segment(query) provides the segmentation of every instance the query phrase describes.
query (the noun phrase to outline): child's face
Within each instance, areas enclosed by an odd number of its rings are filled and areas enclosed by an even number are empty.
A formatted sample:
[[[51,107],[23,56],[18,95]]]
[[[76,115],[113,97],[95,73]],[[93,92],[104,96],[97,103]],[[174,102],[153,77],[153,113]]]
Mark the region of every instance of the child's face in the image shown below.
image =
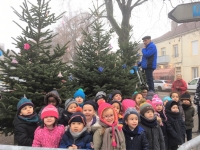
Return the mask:
[[[75,98],[75,100],[78,104],[82,104],[83,102],[83,98],[79,96]]]
[[[120,112],[120,108],[119,104],[115,102],[115,103],[112,104],[112,105],[114,108],[117,114],[121,113]]]
[[[148,119],[153,119],[154,117],[154,112],[151,110],[149,110],[144,113],[144,117]]]
[[[129,127],[131,130],[135,129],[137,127],[138,123],[138,116],[134,114],[130,114],[127,118],[127,120],[125,122]]]
[[[139,105],[143,97],[141,94],[138,94],[135,99],[135,100],[137,104],[138,105]]]
[[[57,100],[53,97],[49,97],[48,100],[48,104],[53,104],[51,105],[57,106]]]
[[[123,97],[119,94],[117,94],[113,97],[113,101],[114,100],[121,102],[122,98]]]
[[[114,120],[114,114],[113,109],[109,108],[110,109],[105,109],[103,112],[102,117],[105,122],[109,124],[113,124]]]
[[[186,99],[184,100],[185,99],[182,100],[183,104],[190,105],[190,101]]]
[[[142,94],[145,99],[147,95],[147,90],[142,90]]]
[[[95,114],[95,111],[92,105],[87,104],[83,106],[83,113],[86,118],[87,121],[91,121]]]
[[[165,100],[163,104],[164,104],[165,107],[167,105],[165,104],[169,101],[167,100]]]
[[[49,126],[53,126],[53,125],[55,122],[56,118],[51,116],[47,117],[45,117],[44,120],[44,124],[48,127]]]
[[[25,116],[33,114],[33,110],[34,111],[32,106],[27,105],[23,107],[20,112],[20,115],[24,115]]]
[[[72,105],[71,103],[67,109],[68,112],[75,113],[76,111],[77,105],[74,103],[72,103]]]
[[[171,111],[174,112],[179,112],[179,109],[177,105],[173,105],[171,108]]]
[[[80,122],[73,122],[70,124],[70,128],[72,132],[81,132],[83,130],[84,126],[84,124]]]
[[[156,105],[155,109],[157,109],[155,110],[159,112],[163,110],[163,105],[162,104],[157,104],[159,105]]]
[[[173,93],[171,97],[173,101],[174,101],[178,102],[179,100],[179,95],[177,93]]]

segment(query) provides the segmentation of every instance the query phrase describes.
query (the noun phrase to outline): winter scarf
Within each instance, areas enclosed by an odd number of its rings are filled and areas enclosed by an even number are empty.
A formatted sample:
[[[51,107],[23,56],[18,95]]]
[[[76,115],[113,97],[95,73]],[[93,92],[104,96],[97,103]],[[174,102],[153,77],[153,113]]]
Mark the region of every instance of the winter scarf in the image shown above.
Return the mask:
[[[141,115],[140,114],[141,123],[146,126],[151,127],[151,128],[157,126],[157,119],[154,115],[154,118],[150,120]]]
[[[162,119],[163,121],[167,121],[167,118],[165,113],[163,109],[162,111],[158,112],[157,110],[157,112]]]
[[[131,130],[130,129],[128,125],[124,125],[126,126],[123,126],[123,131],[131,137],[133,137],[137,135],[138,133],[138,125],[133,131]]]
[[[123,141],[123,137],[121,137],[120,130],[118,126],[113,124],[112,126],[108,126],[108,125],[100,121],[100,125],[104,128],[105,128],[105,130],[103,134],[103,138],[102,147],[101,149],[105,150],[108,149],[108,150],[112,149],[111,146],[110,142],[111,144],[112,142],[112,146],[117,148],[121,148],[121,144]],[[112,137],[112,141],[111,142],[110,137]]]
[[[166,110],[167,115],[173,118],[180,118],[181,116],[180,112],[173,112],[169,110]]]
[[[184,110],[186,110],[190,108],[191,106],[192,105],[182,104],[183,111]]]
[[[77,133],[71,131],[71,127],[69,130],[72,136],[75,140],[79,138],[87,129],[85,126],[82,131]]]
[[[39,119],[36,113],[34,112],[33,114],[25,116],[23,115],[18,115],[19,118],[25,121],[30,123],[33,122],[38,122],[39,120]]]

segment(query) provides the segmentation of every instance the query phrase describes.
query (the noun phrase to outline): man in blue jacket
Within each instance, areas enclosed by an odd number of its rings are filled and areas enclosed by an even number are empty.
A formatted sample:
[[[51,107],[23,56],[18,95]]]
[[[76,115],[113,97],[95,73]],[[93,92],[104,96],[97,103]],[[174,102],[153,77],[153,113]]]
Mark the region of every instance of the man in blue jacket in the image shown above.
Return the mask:
[[[145,71],[147,82],[149,89],[149,91],[154,91],[153,73],[153,72],[156,68],[157,60],[157,49],[155,45],[151,40],[151,36],[146,36],[142,38],[144,44],[144,48],[142,50],[142,55],[143,53],[142,60],[142,61],[138,63],[138,66],[141,66],[144,71]]]

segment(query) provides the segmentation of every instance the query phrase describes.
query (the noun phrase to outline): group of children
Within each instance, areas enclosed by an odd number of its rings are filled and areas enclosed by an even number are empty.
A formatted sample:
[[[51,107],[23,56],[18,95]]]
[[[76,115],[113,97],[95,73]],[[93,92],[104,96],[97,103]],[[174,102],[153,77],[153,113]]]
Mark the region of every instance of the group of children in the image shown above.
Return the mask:
[[[64,109],[60,107],[61,102],[62,102],[57,91],[52,91],[46,94],[44,99],[45,105],[37,115],[34,109],[34,104],[28,99],[24,97],[18,103],[16,116],[14,120],[15,132],[15,139],[18,143],[18,145],[25,146],[40,147],[57,148],[80,149],[109,150],[176,150],[179,146],[185,142],[185,133],[187,136],[187,140],[192,139],[192,134],[194,110],[189,93],[187,92],[179,96],[179,93],[173,92],[162,100],[155,93],[146,91],[148,89],[143,89],[141,93],[135,92],[130,99],[122,99],[122,93],[118,90],[114,90],[110,96],[110,100],[107,102],[106,93],[102,91],[97,93],[94,100],[85,100],[84,90],[80,89],[75,92],[74,97],[66,100]]]

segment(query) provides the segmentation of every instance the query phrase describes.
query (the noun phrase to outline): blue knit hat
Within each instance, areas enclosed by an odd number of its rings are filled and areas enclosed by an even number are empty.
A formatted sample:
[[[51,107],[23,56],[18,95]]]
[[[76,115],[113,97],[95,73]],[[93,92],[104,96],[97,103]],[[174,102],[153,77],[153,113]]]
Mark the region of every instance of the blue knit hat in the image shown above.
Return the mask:
[[[162,99],[163,103],[166,101],[172,101],[172,98],[168,96],[167,96]]]
[[[83,90],[84,89],[79,89],[75,92],[74,97],[74,98],[78,97],[82,97],[84,101],[85,99],[85,94]]]
[[[21,111],[22,108],[28,105],[31,106],[35,107],[34,106],[34,104],[28,99],[24,97],[22,98],[21,98],[17,105],[17,108],[18,112]]]

